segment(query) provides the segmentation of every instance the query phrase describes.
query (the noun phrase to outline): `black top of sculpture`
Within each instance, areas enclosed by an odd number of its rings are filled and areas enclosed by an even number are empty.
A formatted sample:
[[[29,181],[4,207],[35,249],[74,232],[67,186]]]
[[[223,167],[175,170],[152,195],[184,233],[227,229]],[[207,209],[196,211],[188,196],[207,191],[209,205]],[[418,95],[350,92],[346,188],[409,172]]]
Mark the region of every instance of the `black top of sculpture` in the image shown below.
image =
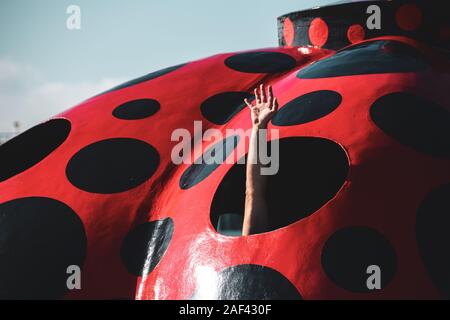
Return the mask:
[[[328,49],[337,50],[361,40],[384,36],[406,36],[446,49],[450,48],[450,13],[435,1],[427,1],[413,0],[379,1],[342,1],[321,7],[316,7],[306,10],[289,13],[278,18],[279,46],[295,46],[314,45]]]

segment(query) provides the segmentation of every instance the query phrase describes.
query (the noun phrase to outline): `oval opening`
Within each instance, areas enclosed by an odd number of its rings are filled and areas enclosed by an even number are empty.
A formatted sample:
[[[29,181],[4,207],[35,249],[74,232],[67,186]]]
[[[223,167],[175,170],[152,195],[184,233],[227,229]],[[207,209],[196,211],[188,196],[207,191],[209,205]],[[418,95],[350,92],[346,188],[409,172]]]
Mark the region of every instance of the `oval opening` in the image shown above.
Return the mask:
[[[311,215],[333,198],[342,187],[347,177],[349,168],[349,161],[345,151],[340,145],[328,139],[309,137],[292,137],[279,140],[279,170],[276,175],[268,176],[267,192],[266,199],[269,212],[270,227],[268,231],[272,231],[289,225]],[[216,191],[212,203],[210,213],[211,223],[217,232],[229,236],[240,236],[242,232],[242,226],[245,203],[245,172],[246,166],[241,164],[235,164],[226,174]]]

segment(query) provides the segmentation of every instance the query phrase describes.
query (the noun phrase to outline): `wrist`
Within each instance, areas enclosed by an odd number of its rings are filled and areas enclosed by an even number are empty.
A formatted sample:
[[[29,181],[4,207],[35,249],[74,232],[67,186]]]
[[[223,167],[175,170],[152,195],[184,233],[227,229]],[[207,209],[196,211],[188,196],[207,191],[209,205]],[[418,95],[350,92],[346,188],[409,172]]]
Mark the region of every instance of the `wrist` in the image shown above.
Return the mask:
[[[262,123],[258,124],[253,124],[253,130],[257,131],[261,129],[267,129],[267,123],[261,124]]]

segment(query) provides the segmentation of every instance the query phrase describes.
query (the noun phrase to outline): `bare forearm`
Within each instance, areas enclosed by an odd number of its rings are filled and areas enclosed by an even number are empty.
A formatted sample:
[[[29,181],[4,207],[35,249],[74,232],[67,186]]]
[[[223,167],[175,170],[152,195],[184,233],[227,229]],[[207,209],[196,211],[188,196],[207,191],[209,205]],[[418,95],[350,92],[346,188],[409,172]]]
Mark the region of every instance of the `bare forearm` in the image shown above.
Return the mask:
[[[243,228],[242,233],[245,237],[251,234],[266,232],[268,229],[269,222],[268,219],[268,211],[266,203],[264,198],[258,198],[251,194],[246,194],[245,203],[245,209]]]
[[[268,224],[268,213],[265,196],[267,181],[267,177],[261,174],[261,163],[258,157],[258,151],[259,139],[263,139],[266,143],[265,126],[253,126],[252,133],[250,138],[249,151],[247,160],[246,175],[246,186],[245,209],[244,216],[243,235],[247,235],[266,231]]]
[[[256,197],[264,196],[267,181],[267,177],[261,174],[261,169],[262,165],[260,160],[258,156],[258,147],[260,142],[259,139],[260,139],[265,143],[267,138],[266,137],[266,126],[253,126],[249,146],[249,150],[247,159],[246,174],[246,191]]]
[[[262,143],[267,143],[267,124],[278,109],[277,99],[274,96],[270,85],[266,94],[263,83],[259,89],[254,90],[256,103],[253,107],[246,98],[245,102],[251,111],[252,129],[249,146],[249,150],[247,158],[245,208],[244,212],[243,235],[265,232],[268,230],[269,223],[268,214],[268,209],[266,201],[266,192],[267,176],[262,175],[262,165],[258,150]]]

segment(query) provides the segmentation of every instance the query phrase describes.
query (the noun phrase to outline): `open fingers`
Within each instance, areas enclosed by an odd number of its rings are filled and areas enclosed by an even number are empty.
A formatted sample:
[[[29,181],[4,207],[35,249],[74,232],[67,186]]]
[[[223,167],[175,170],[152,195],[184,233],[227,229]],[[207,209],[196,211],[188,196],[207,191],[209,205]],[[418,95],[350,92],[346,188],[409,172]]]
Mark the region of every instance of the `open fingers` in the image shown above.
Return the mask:
[[[274,112],[277,111],[279,106],[277,98],[274,98],[273,101],[273,103],[270,108],[272,112],[273,110]]]
[[[260,92],[261,102],[264,103],[266,102],[266,94],[264,84],[261,84],[260,87]]]
[[[252,109],[253,107],[251,103],[249,102],[247,98],[245,98],[244,101],[247,106]]]
[[[260,104],[261,102],[259,94],[257,89],[255,87],[254,91],[255,99],[257,104]]]
[[[269,105],[270,106],[272,105],[273,99],[273,95],[272,86],[269,85],[268,87],[268,91],[267,89],[268,93],[267,102]]]

